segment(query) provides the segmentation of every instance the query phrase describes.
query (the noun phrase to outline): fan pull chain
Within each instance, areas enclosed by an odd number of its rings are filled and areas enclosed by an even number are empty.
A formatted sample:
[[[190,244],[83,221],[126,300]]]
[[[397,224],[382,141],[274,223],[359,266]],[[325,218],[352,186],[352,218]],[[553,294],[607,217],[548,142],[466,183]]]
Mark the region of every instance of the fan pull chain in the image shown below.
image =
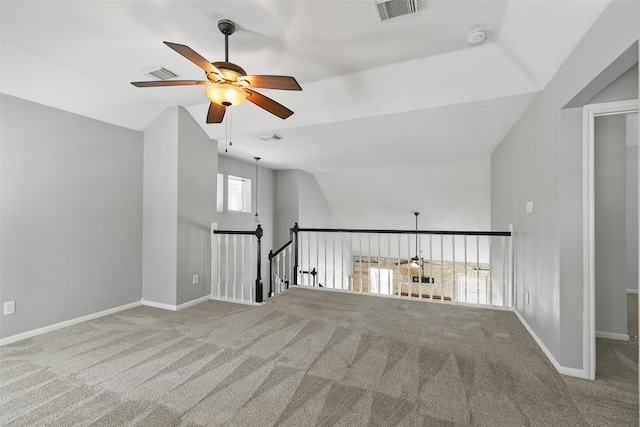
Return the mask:
[[[227,108],[227,109],[229,113],[229,146],[232,146],[233,144],[231,140],[232,134],[232,123],[233,109],[228,107]]]
[[[226,121],[225,126],[226,133],[225,138],[225,153],[229,152],[228,151],[229,144],[230,140],[230,121],[229,110],[228,106],[225,106],[225,117]]]

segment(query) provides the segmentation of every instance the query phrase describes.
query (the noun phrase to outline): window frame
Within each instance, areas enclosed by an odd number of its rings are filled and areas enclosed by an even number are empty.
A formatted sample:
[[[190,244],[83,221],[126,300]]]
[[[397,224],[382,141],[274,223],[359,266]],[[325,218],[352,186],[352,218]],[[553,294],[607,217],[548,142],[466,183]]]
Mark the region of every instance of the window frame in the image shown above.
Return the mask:
[[[252,213],[252,196],[251,179],[249,178],[241,177],[227,174],[227,180],[226,190],[227,188],[226,201],[227,205],[226,208],[227,212],[248,213]]]

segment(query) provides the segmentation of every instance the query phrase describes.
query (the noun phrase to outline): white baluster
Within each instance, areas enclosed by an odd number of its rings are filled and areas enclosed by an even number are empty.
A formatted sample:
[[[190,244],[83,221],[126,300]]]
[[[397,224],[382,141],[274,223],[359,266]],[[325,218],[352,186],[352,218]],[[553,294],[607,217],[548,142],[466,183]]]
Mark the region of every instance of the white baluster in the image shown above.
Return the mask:
[[[479,254],[480,252],[479,237],[480,236],[476,235],[476,273],[477,293],[478,297],[477,298],[477,303],[480,304],[480,269]],[[486,303],[486,294],[485,296],[485,305]],[[485,287],[485,291],[486,293],[486,289]]]
[[[452,273],[453,285],[452,298],[452,302],[458,302],[457,277],[455,257],[456,252],[455,247],[455,235],[452,235],[452,250],[453,254],[452,261]]]
[[[221,271],[221,235],[217,234],[217,249],[218,247],[217,254],[217,285],[218,299],[222,298],[221,297],[221,283],[220,278],[221,274],[220,269]]]
[[[233,299],[235,302],[236,298],[237,276],[237,242],[236,235],[233,235],[233,267],[234,265],[233,274]]]
[[[445,276],[444,271],[444,247],[443,243],[444,239],[442,234],[440,234],[441,265],[441,282],[440,297],[440,301],[443,302],[445,301],[444,296],[444,280]]]

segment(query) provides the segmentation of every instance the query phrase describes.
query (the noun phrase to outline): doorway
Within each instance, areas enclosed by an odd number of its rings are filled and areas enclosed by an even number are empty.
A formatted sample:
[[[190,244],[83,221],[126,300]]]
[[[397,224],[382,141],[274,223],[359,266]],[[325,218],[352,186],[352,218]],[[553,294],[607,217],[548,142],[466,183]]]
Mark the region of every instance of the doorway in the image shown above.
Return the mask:
[[[627,115],[638,113],[638,100],[624,101],[585,105],[583,112],[583,204],[583,209],[584,305],[585,321],[588,327],[584,329],[583,345],[584,371],[589,379],[596,379],[596,343],[597,327],[613,331],[599,331],[598,335],[606,338],[623,339],[628,336],[626,331],[626,317],[622,317],[625,325],[620,327],[620,318],[626,311],[627,272],[626,267],[627,261],[611,253],[609,248],[599,245],[614,242],[619,246],[625,246],[619,240],[625,241],[626,226],[616,221],[615,214],[596,229],[596,215],[603,216],[603,206],[613,203],[619,203],[616,198],[625,200],[627,196],[614,189],[622,181],[622,187],[626,188],[624,171],[626,167],[624,163],[626,144],[618,148],[618,152],[599,160],[613,164],[622,158],[622,165],[617,166],[620,170],[610,173],[605,173],[605,179],[600,166],[596,168],[596,150],[596,119],[606,126],[615,126],[626,122]],[[603,262],[603,254],[614,260],[613,265],[596,269],[598,262]],[[596,283],[608,283],[612,286],[605,289],[596,287]],[[625,218],[625,209],[618,206],[619,216]],[[614,312],[603,316],[603,305]],[[616,304],[624,304],[623,308],[616,313],[614,308]],[[612,121],[600,121],[607,116],[615,117]],[[626,256],[626,247],[622,247],[620,256]],[[599,310],[602,317],[597,323],[596,317]],[[638,156],[636,147],[635,163],[637,168]],[[637,237],[635,267],[637,272]],[[637,234],[637,219],[635,229]],[[637,290],[637,279],[635,286]]]

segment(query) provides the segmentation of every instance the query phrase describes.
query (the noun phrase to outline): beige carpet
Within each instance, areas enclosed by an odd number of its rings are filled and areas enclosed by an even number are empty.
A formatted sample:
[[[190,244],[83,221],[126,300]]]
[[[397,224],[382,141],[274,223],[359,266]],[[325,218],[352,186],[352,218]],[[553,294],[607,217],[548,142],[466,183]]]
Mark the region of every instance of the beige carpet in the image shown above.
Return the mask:
[[[29,339],[0,348],[0,424],[15,426],[120,426],[124,425],[163,426],[235,425],[239,426],[428,425],[531,426],[638,425],[637,344],[598,341],[599,379],[594,382],[559,376],[513,313],[306,289],[291,289],[257,308],[212,300],[178,312],[139,307]]]

